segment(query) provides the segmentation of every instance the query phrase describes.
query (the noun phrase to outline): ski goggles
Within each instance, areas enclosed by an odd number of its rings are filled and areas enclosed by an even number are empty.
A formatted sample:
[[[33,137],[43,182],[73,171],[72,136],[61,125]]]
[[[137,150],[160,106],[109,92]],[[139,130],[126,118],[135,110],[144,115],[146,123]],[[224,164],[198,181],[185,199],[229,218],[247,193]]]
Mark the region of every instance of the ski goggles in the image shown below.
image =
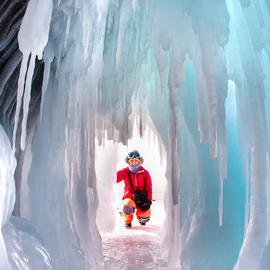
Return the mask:
[[[130,152],[127,157],[129,159],[139,159],[140,158],[140,154],[136,151],[132,151],[134,152]]]

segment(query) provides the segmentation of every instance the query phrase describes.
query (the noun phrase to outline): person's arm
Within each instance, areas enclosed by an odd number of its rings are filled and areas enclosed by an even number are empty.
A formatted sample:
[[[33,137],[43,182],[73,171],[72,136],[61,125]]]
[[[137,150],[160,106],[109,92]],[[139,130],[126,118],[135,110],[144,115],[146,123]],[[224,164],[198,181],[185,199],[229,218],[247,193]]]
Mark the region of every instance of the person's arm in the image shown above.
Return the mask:
[[[129,177],[127,170],[127,168],[126,170],[125,168],[117,172],[117,183],[122,182],[120,181],[124,181],[125,186],[124,187],[124,194],[123,198],[132,198],[132,189],[130,184]]]
[[[122,180],[126,179],[127,175],[127,173],[125,169],[121,169],[123,170],[119,170],[117,173],[117,183],[121,182]]]
[[[127,178],[124,179],[125,186],[124,189],[124,196],[122,197],[127,198],[133,199],[132,194],[132,188],[130,184],[130,182],[127,174]]]
[[[145,177],[146,177],[145,181],[146,181],[145,185],[147,194],[147,199],[150,201],[152,201],[152,182],[151,177],[148,171],[146,171]]]

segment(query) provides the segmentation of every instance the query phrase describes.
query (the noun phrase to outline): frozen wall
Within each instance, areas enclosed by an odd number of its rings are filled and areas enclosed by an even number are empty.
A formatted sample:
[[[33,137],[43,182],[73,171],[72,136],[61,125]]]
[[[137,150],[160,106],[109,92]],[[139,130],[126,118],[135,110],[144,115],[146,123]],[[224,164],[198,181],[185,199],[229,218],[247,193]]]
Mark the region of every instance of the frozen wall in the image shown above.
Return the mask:
[[[0,241],[0,263],[1,269],[10,270],[8,269],[17,270],[23,269],[28,270],[33,269],[48,270],[52,269],[50,263],[50,257],[43,245],[41,238],[32,225],[24,219],[20,218],[10,217],[13,210],[15,201],[15,193],[14,172],[16,165],[16,161],[11,148],[9,140],[1,125],[0,127],[0,188],[1,192],[0,199],[0,210],[1,208],[0,217],[1,222]]]
[[[95,138],[101,144],[105,138],[125,144],[132,135],[134,115],[139,119],[140,134],[144,136],[145,126],[151,122],[166,149],[168,191],[167,214],[167,230],[168,258],[171,268],[210,270],[214,269],[265,270],[269,268],[269,167],[269,149],[270,25],[270,8],[267,0],[234,1],[230,0],[176,1],[82,0],[56,1],[30,1],[19,33],[19,44],[23,57],[18,83],[17,104],[13,133],[13,151],[18,143],[25,151],[20,160],[20,212],[37,230],[51,259],[52,269],[104,269],[100,240],[95,222],[98,199],[102,200],[102,194],[97,194],[95,163]],[[32,78],[34,73],[36,56],[44,59],[44,69],[39,118],[34,124],[27,127]],[[116,155],[116,148],[111,148],[109,156]]]
[[[1,208],[0,217],[1,230],[0,235],[0,265],[6,269],[10,269],[7,252],[4,239],[3,240],[2,230],[5,225],[9,219],[13,209],[15,201],[15,193],[14,180],[13,176],[16,163],[15,159],[11,152],[10,143],[6,134],[1,125],[0,128],[0,186],[1,190],[0,203],[0,210]]]

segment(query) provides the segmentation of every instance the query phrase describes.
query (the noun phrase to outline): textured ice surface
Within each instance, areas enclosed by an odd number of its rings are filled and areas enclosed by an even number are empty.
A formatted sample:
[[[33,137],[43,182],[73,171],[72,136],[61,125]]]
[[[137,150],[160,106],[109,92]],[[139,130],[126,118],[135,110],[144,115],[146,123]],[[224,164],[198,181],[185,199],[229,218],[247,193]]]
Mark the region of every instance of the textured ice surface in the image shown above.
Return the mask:
[[[33,227],[25,220],[21,218],[11,217],[10,221],[4,226],[3,231],[4,238],[7,251],[12,270],[30,270],[32,269],[49,270],[53,269],[50,263],[50,257],[42,243],[42,241],[40,237]]]
[[[7,256],[6,244],[3,238],[2,229],[9,219],[13,209],[15,201],[15,193],[14,176],[14,172],[16,165],[16,161],[11,151],[11,148],[9,140],[6,134],[1,125],[0,126],[0,210],[0,223],[1,227],[0,236],[0,264],[1,268],[6,269],[11,269]]]

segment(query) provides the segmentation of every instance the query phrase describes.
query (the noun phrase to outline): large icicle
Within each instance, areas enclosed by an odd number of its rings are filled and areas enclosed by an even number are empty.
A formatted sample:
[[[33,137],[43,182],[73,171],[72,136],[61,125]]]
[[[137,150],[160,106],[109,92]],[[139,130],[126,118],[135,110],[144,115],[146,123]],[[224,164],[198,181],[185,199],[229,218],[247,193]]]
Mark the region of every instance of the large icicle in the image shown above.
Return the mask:
[[[29,106],[31,95],[31,88],[32,80],[35,64],[36,56],[40,59],[42,59],[43,51],[48,41],[53,7],[53,1],[51,0],[45,2],[41,0],[30,0],[27,7],[21,26],[18,36],[19,48],[23,54],[23,58],[20,73],[20,78],[18,84],[18,93],[13,134],[13,152],[16,147],[16,139],[19,117],[21,110],[22,97],[24,99],[23,106],[22,132],[20,145],[23,151],[24,150],[27,130],[26,130]],[[29,56],[31,57],[30,64],[27,72],[27,64]],[[27,79],[25,79],[27,73]]]

